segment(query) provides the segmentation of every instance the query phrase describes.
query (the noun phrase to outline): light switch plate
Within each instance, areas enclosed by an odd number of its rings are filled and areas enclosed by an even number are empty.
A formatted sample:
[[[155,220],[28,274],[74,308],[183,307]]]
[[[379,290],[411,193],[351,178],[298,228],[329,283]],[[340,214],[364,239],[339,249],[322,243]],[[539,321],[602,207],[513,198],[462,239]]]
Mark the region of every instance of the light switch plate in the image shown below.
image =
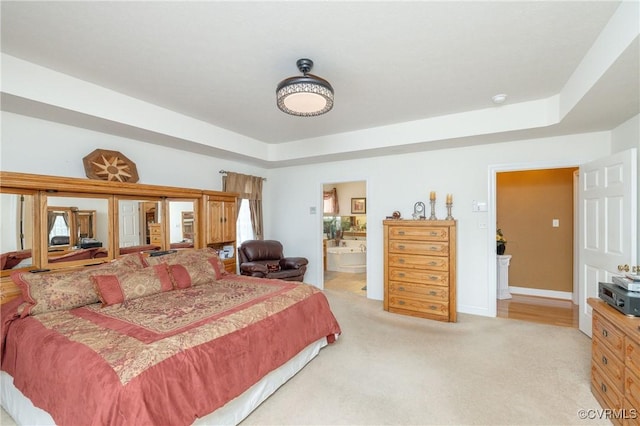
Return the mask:
[[[486,212],[487,210],[487,203],[485,202],[474,200],[473,199],[472,206],[472,212]]]
[[[559,227],[559,219],[553,219],[552,222],[552,227]]]

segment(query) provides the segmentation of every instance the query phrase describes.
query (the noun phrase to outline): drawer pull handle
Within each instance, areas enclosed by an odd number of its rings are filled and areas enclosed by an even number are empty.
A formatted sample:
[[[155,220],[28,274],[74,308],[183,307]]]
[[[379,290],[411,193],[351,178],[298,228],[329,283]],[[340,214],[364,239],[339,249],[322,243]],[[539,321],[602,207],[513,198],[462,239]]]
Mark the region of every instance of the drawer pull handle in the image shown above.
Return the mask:
[[[403,231],[398,231],[398,235],[405,235],[405,232]]]
[[[601,386],[601,390],[606,393],[607,392],[607,388],[606,384],[602,383]]]
[[[398,289],[400,291],[405,291],[405,288],[403,286],[399,286]]]
[[[436,276],[429,276],[429,279],[432,281],[437,281],[438,279],[438,277]]]
[[[403,258],[399,258],[398,261],[400,263],[405,263],[405,260]]]
[[[405,246],[403,245],[399,245],[398,248],[400,250],[404,250],[405,248]]]
[[[603,365],[607,365],[608,361],[606,357],[606,356],[603,355],[602,357],[602,361]]]
[[[435,231],[431,231],[430,234],[430,236],[437,236],[438,234],[439,233]]]
[[[437,306],[434,305],[430,305],[429,309],[430,308],[432,310],[437,310]]]
[[[437,292],[432,290],[432,291],[429,292],[430,295],[435,295],[433,296],[437,295]]]
[[[604,337],[608,337],[608,331],[605,329],[602,330],[602,334]]]
[[[399,305],[404,305],[405,303],[405,301],[401,300],[399,301],[398,302]]]
[[[430,264],[428,265],[432,266],[436,266],[438,263],[436,261],[432,261],[428,263]]]
[[[405,277],[405,273],[403,272],[401,272],[397,274],[399,275],[397,276],[401,277]]]

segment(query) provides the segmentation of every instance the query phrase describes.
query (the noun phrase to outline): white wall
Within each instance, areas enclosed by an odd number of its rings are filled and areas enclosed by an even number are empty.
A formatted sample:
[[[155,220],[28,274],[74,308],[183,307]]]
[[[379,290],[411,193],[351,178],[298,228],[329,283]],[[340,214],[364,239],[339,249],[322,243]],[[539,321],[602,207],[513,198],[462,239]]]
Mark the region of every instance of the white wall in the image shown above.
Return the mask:
[[[232,161],[216,158],[106,134],[2,111],[0,117],[2,123],[0,153],[0,170],[81,178],[86,178],[82,159],[97,148],[119,151],[136,164],[140,183],[217,190],[222,190],[221,169],[242,173],[261,176],[266,174],[264,169]]]
[[[611,150],[610,132],[606,132],[431,151],[418,153],[267,170],[230,161],[177,150],[13,114],[2,112],[2,137],[0,155],[1,170],[75,177],[85,177],[81,158],[97,148],[118,150],[136,163],[141,183],[221,190],[221,180],[218,170],[223,169],[267,177],[264,187],[265,238],[279,239],[286,248],[287,254],[309,257],[310,266],[304,281],[322,287],[322,183],[366,181],[367,213],[367,285],[369,298],[381,300],[383,291],[382,220],[397,209],[408,219],[416,201],[428,202],[429,191],[437,191],[437,217],[445,217],[444,198],[446,193],[453,193],[453,215],[458,221],[458,311],[465,313],[489,315],[488,256],[494,256],[488,249],[494,237],[486,227],[489,213],[471,213],[472,200],[488,201],[489,169],[501,164],[521,164],[523,169],[531,162],[571,162],[577,165],[609,154]],[[310,215],[310,207],[315,207],[318,213]]]
[[[636,115],[611,131],[612,153],[623,151],[634,147],[640,149],[640,115]]]
[[[410,218],[416,201],[423,201],[428,205],[429,191],[437,191],[436,217],[443,218],[447,215],[443,200],[447,192],[453,194],[453,215],[458,221],[457,251],[458,255],[458,311],[490,316],[490,288],[487,268],[489,257],[495,254],[488,249],[494,238],[488,219],[489,213],[472,213],[471,208],[473,200],[489,202],[489,168],[504,164],[517,164],[527,169],[527,164],[545,162],[570,162],[576,165],[610,154],[610,132],[597,133],[495,144],[418,153],[277,169],[269,172],[269,186],[265,198],[265,218],[266,238],[279,238],[287,248],[287,252],[310,258],[310,263],[305,281],[322,286],[322,214],[310,214],[310,207],[316,207],[320,212],[322,204],[321,194],[323,182],[367,181],[367,279],[368,297],[381,300],[383,296],[383,253],[382,220],[398,209],[404,218]]]

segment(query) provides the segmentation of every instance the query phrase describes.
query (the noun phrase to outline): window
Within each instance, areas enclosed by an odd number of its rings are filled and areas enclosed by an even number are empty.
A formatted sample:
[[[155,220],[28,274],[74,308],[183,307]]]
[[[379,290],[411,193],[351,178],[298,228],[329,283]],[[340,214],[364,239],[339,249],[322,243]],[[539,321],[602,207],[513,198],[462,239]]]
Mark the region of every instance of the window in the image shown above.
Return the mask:
[[[241,202],[236,226],[237,234],[237,242],[238,246],[245,241],[254,239],[254,235],[251,220],[249,205],[249,201],[246,199],[242,199]]]
[[[69,231],[69,227],[65,221],[62,215],[57,215],[53,227],[50,233],[50,239],[55,236],[68,236],[70,235]]]

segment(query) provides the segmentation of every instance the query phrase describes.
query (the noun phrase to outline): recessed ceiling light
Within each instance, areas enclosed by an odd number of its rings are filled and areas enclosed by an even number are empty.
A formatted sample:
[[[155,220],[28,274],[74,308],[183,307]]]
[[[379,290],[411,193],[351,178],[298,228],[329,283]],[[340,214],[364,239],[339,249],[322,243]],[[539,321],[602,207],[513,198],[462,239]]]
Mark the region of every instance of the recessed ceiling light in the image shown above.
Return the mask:
[[[507,98],[507,95],[505,94],[498,94],[494,96],[493,95],[492,100],[494,103],[495,104],[499,105],[505,102]]]

